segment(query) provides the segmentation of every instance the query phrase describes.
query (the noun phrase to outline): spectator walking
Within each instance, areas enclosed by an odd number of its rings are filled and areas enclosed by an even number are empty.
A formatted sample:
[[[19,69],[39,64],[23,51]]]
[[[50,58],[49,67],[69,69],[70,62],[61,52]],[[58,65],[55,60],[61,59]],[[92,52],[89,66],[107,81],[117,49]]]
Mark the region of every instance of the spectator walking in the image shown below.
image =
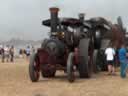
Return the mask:
[[[126,49],[124,44],[122,44],[121,48],[120,48],[118,53],[119,57],[120,65],[120,76],[123,78],[127,77],[126,76],[126,70],[128,66],[127,53]]]
[[[10,51],[10,62],[13,62],[14,60],[14,46],[11,46]]]
[[[31,51],[32,49],[32,53],[35,53],[36,51],[34,47],[33,45]]]
[[[9,59],[9,45],[8,45],[4,47],[4,56],[6,57],[4,57],[8,63]]]
[[[2,49],[3,47],[0,43],[0,56],[2,53]]]
[[[31,51],[30,46],[27,46],[26,51],[26,55],[28,61],[30,54]]]
[[[109,44],[108,48],[106,48],[105,52],[106,58],[108,69],[108,75],[112,75],[110,74],[115,75],[115,71],[114,60],[115,52],[114,47],[113,49],[111,44]]]
[[[2,62],[4,62],[5,56],[4,51],[4,47],[2,47],[1,50]]]
[[[19,49],[19,57],[22,58],[23,58],[23,53],[22,49]]]

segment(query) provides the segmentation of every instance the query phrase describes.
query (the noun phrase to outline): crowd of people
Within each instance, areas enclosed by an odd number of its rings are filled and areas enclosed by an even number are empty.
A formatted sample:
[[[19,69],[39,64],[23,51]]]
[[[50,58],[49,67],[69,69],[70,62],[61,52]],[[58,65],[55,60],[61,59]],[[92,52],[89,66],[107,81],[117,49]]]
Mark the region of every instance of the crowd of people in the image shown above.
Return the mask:
[[[108,67],[108,75],[116,75],[115,72],[115,60],[117,56],[118,58],[118,60],[120,64],[120,75],[123,79],[124,78],[126,77],[126,73],[128,68],[128,54],[125,44],[122,44],[120,49],[117,50],[113,48],[115,47],[112,46],[112,44],[108,44],[110,45],[106,48],[105,52],[107,65]]]
[[[15,61],[14,60],[14,46],[12,45],[13,46],[5,45],[7,46],[2,47],[4,46],[0,46],[0,52],[2,60],[2,62],[6,62],[4,61],[8,62],[10,61],[11,62]]]
[[[19,54],[20,58],[25,58],[26,56],[27,60],[28,60],[30,56],[30,54],[35,52],[35,48],[32,46],[33,47],[27,46],[26,49],[22,48],[19,50]]]
[[[15,51],[13,44],[12,46],[7,45],[5,46],[0,45],[0,49],[1,61],[4,62],[14,62],[14,56],[15,54],[14,55]],[[29,57],[31,53],[35,52],[35,48],[33,46],[29,47],[31,46],[26,46],[28,47],[19,49],[19,57],[22,58],[27,58],[28,61],[29,59]]]

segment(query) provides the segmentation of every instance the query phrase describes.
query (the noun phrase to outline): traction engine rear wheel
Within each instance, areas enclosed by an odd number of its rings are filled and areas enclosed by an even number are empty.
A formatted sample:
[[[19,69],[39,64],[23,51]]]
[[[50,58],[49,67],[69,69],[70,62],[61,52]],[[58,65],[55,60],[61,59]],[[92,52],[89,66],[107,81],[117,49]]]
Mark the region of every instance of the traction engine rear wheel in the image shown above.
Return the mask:
[[[92,62],[90,62],[92,58],[89,58],[92,56],[89,56],[89,51],[88,53],[89,49],[89,45],[90,39],[84,38],[86,39],[81,39],[80,42],[79,47],[79,51],[80,57],[79,55],[80,60],[79,58],[80,63],[78,65],[78,69],[80,77],[81,78],[89,78],[91,76],[92,66],[90,63]]]
[[[98,63],[97,65],[98,61],[97,63],[98,56],[97,58],[98,54],[98,50],[94,50],[93,57],[93,72],[96,73],[98,72]]]

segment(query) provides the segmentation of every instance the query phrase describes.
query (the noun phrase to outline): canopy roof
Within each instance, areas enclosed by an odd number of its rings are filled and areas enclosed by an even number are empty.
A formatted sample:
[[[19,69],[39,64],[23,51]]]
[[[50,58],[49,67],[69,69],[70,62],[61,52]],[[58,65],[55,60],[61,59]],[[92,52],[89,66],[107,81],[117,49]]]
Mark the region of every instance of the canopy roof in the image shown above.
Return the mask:
[[[75,28],[82,26],[84,26],[86,28],[99,27],[99,26],[107,29],[107,27],[111,27],[110,26],[109,22],[105,19],[101,17],[94,17],[96,18],[92,18],[83,22],[82,23],[79,19],[75,18],[59,18],[57,24],[58,26],[60,24],[64,26],[69,26]],[[51,19],[46,19],[48,20],[45,20],[41,23],[44,25],[50,27],[51,25]]]
[[[79,27],[83,25],[82,21],[81,23],[79,19],[73,18],[59,18],[57,24],[58,26],[60,24],[66,26],[75,27]],[[50,27],[51,25],[51,19],[46,19],[48,20],[45,20],[41,23],[44,25]]]

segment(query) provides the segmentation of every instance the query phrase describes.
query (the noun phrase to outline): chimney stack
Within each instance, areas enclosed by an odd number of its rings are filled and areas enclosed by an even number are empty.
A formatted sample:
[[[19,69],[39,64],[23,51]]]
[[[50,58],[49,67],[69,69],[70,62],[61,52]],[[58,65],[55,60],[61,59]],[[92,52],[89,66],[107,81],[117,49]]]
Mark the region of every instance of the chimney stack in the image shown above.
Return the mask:
[[[58,18],[58,14],[59,8],[53,7],[48,10],[50,10],[51,18],[51,32],[54,32],[52,33],[57,32],[57,28]]]
[[[80,13],[79,16],[80,23],[81,21],[83,24],[85,17],[84,19],[85,15],[84,13]],[[80,27],[80,32],[83,32],[84,30],[83,26]]]
[[[84,20],[85,14],[84,13],[80,13],[79,15],[79,19],[82,23]]]

